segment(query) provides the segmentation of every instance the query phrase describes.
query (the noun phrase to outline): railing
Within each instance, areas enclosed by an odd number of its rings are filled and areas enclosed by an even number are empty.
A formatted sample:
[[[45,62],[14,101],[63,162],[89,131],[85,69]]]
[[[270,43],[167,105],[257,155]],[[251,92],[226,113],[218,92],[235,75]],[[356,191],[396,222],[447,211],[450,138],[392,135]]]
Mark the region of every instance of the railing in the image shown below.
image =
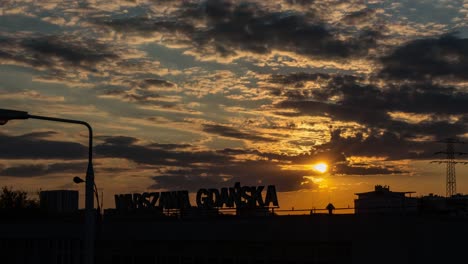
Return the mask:
[[[237,217],[267,217],[276,216],[301,215],[330,214],[329,210],[325,209],[310,208],[308,209],[281,209],[278,207],[240,208],[202,208],[192,207],[194,208],[182,209],[162,209],[158,208],[150,209],[138,209],[121,211],[119,210],[107,209],[103,218],[109,217],[140,218],[178,218],[182,219],[201,218],[213,218],[224,217],[228,218]],[[336,208],[331,212],[334,214],[354,214],[354,208],[346,207],[342,208]]]

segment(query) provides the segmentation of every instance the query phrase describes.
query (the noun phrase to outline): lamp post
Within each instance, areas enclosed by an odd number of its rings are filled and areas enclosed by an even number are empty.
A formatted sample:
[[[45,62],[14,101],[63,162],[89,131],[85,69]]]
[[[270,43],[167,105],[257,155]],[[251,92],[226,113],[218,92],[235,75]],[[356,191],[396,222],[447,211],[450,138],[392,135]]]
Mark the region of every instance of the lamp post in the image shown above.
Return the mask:
[[[96,200],[98,213],[100,214],[101,212],[101,203],[99,197],[98,190],[96,185],[94,182],[94,192]],[[77,184],[79,184],[85,182],[87,182],[81,178],[77,176],[76,175],[73,179],[73,182]]]
[[[94,210],[94,204],[93,189],[95,185],[94,180],[94,173],[92,159],[92,140],[93,134],[91,126],[87,122],[76,120],[51,117],[34,115],[30,115],[28,112],[22,111],[4,109],[0,109],[0,125],[5,125],[9,120],[31,119],[35,119],[58,122],[78,124],[86,126],[89,132],[88,164],[87,168],[85,184],[85,222],[84,247],[85,251],[84,262],[86,264],[93,264],[94,262],[95,215],[93,212]]]

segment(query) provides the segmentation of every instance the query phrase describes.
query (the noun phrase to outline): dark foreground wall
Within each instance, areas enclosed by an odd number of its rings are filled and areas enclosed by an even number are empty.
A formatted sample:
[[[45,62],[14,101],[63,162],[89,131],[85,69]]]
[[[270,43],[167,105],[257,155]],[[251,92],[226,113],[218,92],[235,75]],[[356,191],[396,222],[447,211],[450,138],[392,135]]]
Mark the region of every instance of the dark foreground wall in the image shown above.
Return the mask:
[[[259,263],[422,263],[465,263],[468,259],[465,255],[466,247],[464,241],[468,234],[468,219],[459,217],[383,216],[328,215],[310,215],[305,216],[276,216],[243,218],[235,217],[183,220],[179,219],[145,220],[128,218],[124,220],[104,221],[100,229],[96,246],[96,263]],[[83,229],[80,223],[40,221],[30,220],[26,221],[0,221],[0,247],[1,257],[9,262],[0,261],[0,263],[80,263],[82,244],[79,240]],[[21,257],[33,253],[35,257]]]

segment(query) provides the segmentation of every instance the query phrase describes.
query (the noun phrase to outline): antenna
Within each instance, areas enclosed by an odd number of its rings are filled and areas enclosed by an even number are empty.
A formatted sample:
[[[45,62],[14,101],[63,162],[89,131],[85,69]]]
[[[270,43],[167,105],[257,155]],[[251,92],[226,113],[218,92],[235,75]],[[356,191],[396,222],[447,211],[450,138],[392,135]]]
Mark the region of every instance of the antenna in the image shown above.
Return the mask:
[[[456,194],[456,181],[455,164],[461,163],[462,164],[468,164],[468,162],[455,161],[455,155],[463,155],[468,154],[463,152],[456,152],[454,149],[454,144],[465,144],[465,143],[457,139],[452,138],[448,138],[442,141],[438,142],[446,144],[446,151],[440,151],[433,154],[446,154],[446,160],[441,160],[431,161],[431,163],[440,163],[438,164],[446,163],[446,197],[450,197]]]

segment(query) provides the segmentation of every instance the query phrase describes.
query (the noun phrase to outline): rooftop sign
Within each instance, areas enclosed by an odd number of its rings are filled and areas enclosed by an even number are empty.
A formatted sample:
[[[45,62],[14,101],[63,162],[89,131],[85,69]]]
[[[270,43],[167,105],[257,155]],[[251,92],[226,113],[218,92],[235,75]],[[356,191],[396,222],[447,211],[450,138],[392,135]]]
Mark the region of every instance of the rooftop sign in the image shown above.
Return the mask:
[[[199,189],[196,195],[196,203],[198,208],[220,208],[224,207],[229,208],[242,208],[246,207],[253,208],[262,208],[272,206],[279,207],[275,185],[269,185],[266,189],[266,195],[263,197],[262,193],[265,188],[264,186],[241,186],[238,181],[233,187],[217,189],[213,188],[205,189],[206,188]],[[135,209],[182,209],[191,207],[188,191],[173,191],[169,192],[151,192],[115,195],[115,199],[116,209],[124,210]]]

